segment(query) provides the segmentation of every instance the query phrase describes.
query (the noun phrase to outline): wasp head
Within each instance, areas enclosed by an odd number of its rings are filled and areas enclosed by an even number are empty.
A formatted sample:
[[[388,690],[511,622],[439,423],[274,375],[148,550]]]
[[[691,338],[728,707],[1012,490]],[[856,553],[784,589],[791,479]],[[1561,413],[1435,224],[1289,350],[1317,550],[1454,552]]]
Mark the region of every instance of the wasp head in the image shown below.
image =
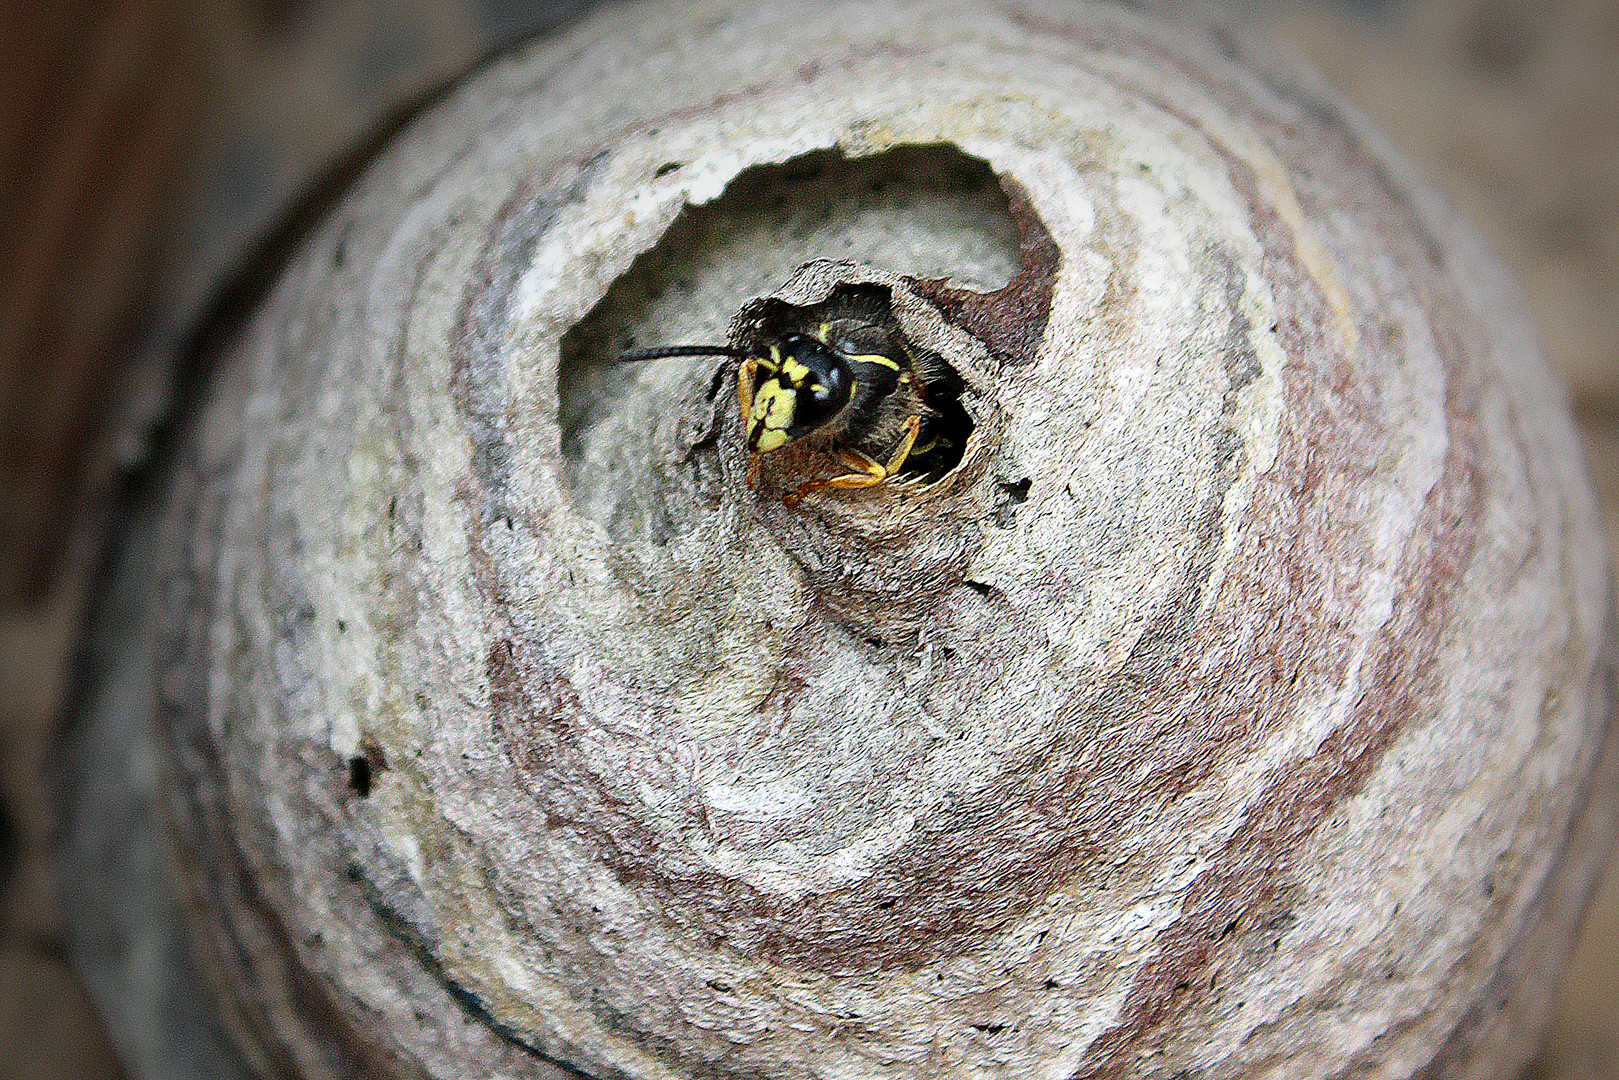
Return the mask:
[[[751,378],[751,400],[746,414],[749,450],[760,453],[771,452],[829,423],[848,403],[857,383],[848,359],[817,338],[802,333],[788,333],[769,345],[769,357],[754,357],[745,362],[744,379]]]

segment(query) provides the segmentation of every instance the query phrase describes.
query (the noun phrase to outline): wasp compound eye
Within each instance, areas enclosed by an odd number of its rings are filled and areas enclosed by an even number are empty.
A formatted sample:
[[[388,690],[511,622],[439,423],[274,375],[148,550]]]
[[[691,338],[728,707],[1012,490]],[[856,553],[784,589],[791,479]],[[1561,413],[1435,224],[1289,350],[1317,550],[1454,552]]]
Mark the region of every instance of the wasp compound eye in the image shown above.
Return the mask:
[[[788,432],[789,439],[796,439],[827,423],[849,402],[854,382],[848,363],[842,357],[815,339],[794,335],[788,342],[783,378],[797,373],[801,378],[793,380],[796,399],[793,420]]]

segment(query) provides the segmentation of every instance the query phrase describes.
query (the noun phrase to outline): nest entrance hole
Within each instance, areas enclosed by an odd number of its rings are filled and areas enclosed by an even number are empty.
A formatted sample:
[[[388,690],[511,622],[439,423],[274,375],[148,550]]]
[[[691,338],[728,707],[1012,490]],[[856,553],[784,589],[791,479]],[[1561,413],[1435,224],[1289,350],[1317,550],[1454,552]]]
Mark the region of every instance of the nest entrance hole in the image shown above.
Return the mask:
[[[656,245],[637,258],[590,313],[562,337],[558,390],[566,476],[576,509],[604,526],[612,540],[665,542],[694,528],[703,511],[724,497],[715,436],[736,399],[721,358],[677,358],[628,364],[618,361],[625,349],[670,344],[726,344],[733,317],[746,302],[774,291],[803,264],[816,259],[848,259],[919,278],[948,278],[953,285],[987,292],[1005,285],[1019,267],[1019,232],[1006,196],[989,165],[947,144],[898,147],[869,157],[849,158],[836,151],[818,151],[780,164],[750,168],[737,176],[716,200],[683,211]],[[656,171],[664,177],[678,172],[683,165],[670,161]]]

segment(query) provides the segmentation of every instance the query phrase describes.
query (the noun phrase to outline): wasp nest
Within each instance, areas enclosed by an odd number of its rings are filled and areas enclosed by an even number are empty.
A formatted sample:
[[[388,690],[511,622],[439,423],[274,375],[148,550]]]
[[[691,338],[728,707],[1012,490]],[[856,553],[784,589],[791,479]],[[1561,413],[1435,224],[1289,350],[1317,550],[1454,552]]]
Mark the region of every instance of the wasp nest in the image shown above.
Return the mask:
[[[486,70],[393,144],[307,245],[228,352],[175,471],[158,657],[168,798],[202,962],[255,1066],[273,1076],[740,1078],[1507,1075],[1526,1055],[1605,841],[1618,788],[1608,723],[1607,578],[1595,514],[1561,395],[1497,265],[1397,157],[1321,89],[1226,38],[1179,32],[1131,10],[1050,2],[798,3],[620,6]],[[920,401],[751,454],[745,354],[849,295],[915,359]],[[814,486],[905,434],[910,413],[924,435],[880,483]],[[737,352],[627,363],[624,352],[681,342]]]

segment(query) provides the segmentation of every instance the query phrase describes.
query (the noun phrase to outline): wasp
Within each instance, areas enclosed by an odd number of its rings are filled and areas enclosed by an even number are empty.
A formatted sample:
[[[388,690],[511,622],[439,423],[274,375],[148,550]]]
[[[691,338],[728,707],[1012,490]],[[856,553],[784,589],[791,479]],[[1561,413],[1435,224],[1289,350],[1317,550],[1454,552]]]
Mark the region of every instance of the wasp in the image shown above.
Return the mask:
[[[783,500],[791,506],[815,489],[864,489],[896,477],[937,480],[959,461],[971,423],[960,402],[961,380],[939,355],[911,344],[890,309],[888,289],[881,286],[839,286],[825,301],[805,306],[772,299],[759,302],[733,345],[672,345],[624,352],[624,362],[680,356],[722,356],[737,361],[736,392],[750,457],[747,478],[750,488],[756,484],[761,457],[802,441],[813,441],[830,450],[847,471],[807,481]]]

